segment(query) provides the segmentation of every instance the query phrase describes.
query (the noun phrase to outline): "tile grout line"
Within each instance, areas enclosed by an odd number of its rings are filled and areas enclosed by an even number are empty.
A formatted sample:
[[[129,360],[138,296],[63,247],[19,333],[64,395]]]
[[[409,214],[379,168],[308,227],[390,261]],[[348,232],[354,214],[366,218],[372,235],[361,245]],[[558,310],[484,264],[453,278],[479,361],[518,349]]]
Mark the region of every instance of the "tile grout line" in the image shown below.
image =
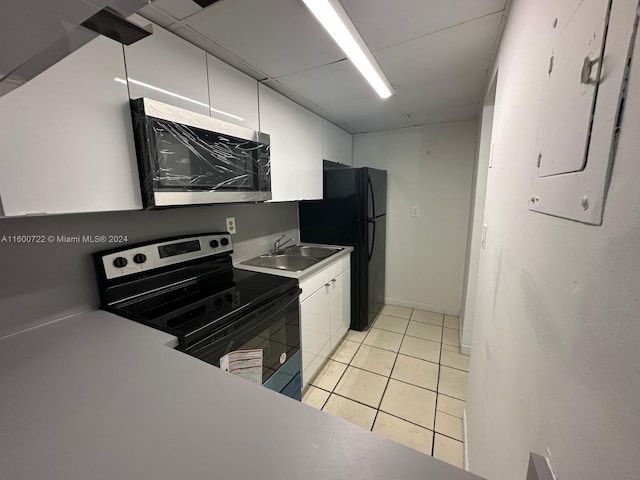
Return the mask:
[[[349,400],[353,402],[368,408],[381,412],[410,424],[426,430],[428,430],[435,434],[436,432],[422,425],[393,413],[388,412],[374,407],[361,401],[348,397],[344,395],[326,390],[319,387],[314,387],[324,392],[329,393],[329,396],[334,395],[344,399]],[[438,434],[459,442],[461,441],[449,435],[445,434],[441,432],[437,432]],[[440,412],[458,419],[461,418],[447,413],[445,412]],[[327,404],[328,398],[323,405],[323,407]],[[375,423],[375,417],[374,419],[374,425]]]
[[[374,320],[367,333],[360,343],[353,356],[347,365],[347,366],[340,376],[336,383],[333,387],[328,398],[327,399],[320,410],[322,411],[328,402],[332,395],[336,395],[345,398],[349,399],[348,397],[344,397],[336,393],[335,394],[335,390],[338,385],[344,376],[346,372],[351,365],[352,360],[357,354],[361,347],[364,343],[364,341],[369,334],[371,329],[372,329],[380,314],[380,312]],[[341,343],[347,340],[346,334]],[[342,362],[337,362],[344,364]],[[356,401],[351,399],[349,400]],[[331,360],[331,358],[328,359]],[[375,417],[374,420],[375,423]]]
[[[329,357],[328,360],[345,365],[374,374],[385,377],[386,375],[381,374],[378,372],[359,366],[352,365],[353,360],[363,345],[384,352],[392,353],[396,354],[396,358],[401,354],[404,356],[429,363],[441,367],[445,367],[459,371],[468,374],[468,370],[443,364],[441,363],[442,347],[444,344],[440,343],[441,346],[439,356],[440,358],[438,363],[421,357],[417,357],[406,353],[395,352],[395,351],[351,340],[345,339],[342,341],[349,341],[359,345],[351,359],[348,363]],[[439,394],[438,390],[433,390],[420,385],[417,385],[410,382],[397,379],[394,380],[433,392]],[[451,395],[441,394],[445,396],[465,402],[467,400]],[[316,385],[312,382],[308,385],[311,385],[325,391],[327,390]],[[418,338],[422,340],[426,340],[419,337],[414,337],[405,334],[403,337],[408,336],[412,338]],[[434,343],[438,343],[433,340],[427,340]],[[388,331],[388,332],[400,334],[401,333]],[[438,384],[439,382],[439,374],[438,376]],[[341,376],[339,380],[343,377]]]
[[[432,451],[431,455],[435,458],[435,444],[437,431],[436,430],[436,421],[438,400],[440,381],[442,366],[441,362],[442,358],[444,330],[444,313],[443,316],[443,327],[441,333],[440,349],[439,353],[438,370],[438,376],[436,386],[436,397],[434,406],[433,429],[434,434],[432,444]]]
[[[380,408],[390,382],[392,374],[396,364],[399,354],[400,349],[410,322],[410,318],[413,313],[413,308],[409,315],[409,319],[403,319],[408,320],[405,329],[405,333],[404,333],[400,343],[397,348],[392,366],[387,377],[387,380],[377,407],[373,422],[371,426],[370,431],[372,431],[376,423],[378,416],[380,412]],[[382,312],[377,316],[379,317]],[[396,318],[401,318],[399,317],[393,317]]]
[[[437,342],[431,339],[409,335],[407,333],[415,309],[412,309],[408,318],[385,314],[387,316],[408,321],[403,334],[396,331],[375,327],[376,322],[382,313],[378,314],[362,341],[358,342],[348,339],[346,335],[341,342],[341,346],[346,341],[350,341],[359,345],[347,363],[331,358],[328,359],[346,366],[336,383],[330,391],[312,384],[316,388],[329,394],[320,410],[324,409],[332,395],[349,400],[365,407],[374,409],[375,413],[372,425],[368,430],[372,431],[376,423],[378,416],[381,411],[386,414],[420,428],[429,429],[429,428],[392,413],[381,410],[381,405],[387,390],[400,354],[400,350],[406,337],[415,338],[426,341]],[[386,384],[377,408],[336,392],[337,387],[350,367],[369,373],[385,377],[379,373],[357,366],[353,365],[353,361],[363,345],[382,351],[394,353],[394,360],[391,369],[386,377]],[[441,326],[441,335],[439,346],[438,363],[426,359],[403,354],[408,357],[438,365],[438,375],[435,392],[428,388],[401,380],[396,381],[429,391],[436,394],[434,410],[433,429],[432,428],[433,438],[431,448],[431,457],[435,451],[435,435],[438,434],[457,442],[461,442],[457,438],[436,431],[435,421],[438,410],[437,408],[442,367],[446,367],[469,374],[467,370],[442,364],[443,346],[449,344],[444,344],[444,328],[451,328],[444,325],[444,313],[442,324],[437,325],[426,322],[418,322],[434,326]],[[386,332],[402,335],[402,339],[396,351],[395,351],[364,343],[366,339],[371,332],[373,328]],[[444,395],[451,398],[463,402],[467,401],[450,395]],[[460,418],[451,414],[446,414],[454,418]]]

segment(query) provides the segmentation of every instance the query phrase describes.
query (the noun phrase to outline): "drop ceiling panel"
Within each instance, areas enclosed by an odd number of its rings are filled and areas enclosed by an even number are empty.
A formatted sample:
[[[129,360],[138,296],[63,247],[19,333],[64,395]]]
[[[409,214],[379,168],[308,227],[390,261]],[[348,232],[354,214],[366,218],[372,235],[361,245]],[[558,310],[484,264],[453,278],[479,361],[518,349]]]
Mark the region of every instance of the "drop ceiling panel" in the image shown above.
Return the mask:
[[[475,117],[478,108],[478,104],[470,104],[466,105],[461,105],[432,109],[419,112],[421,113],[410,114],[410,118],[413,124],[417,126],[422,125],[445,122],[458,121],[470,119]]]
[[[460,105],[478,103],[482,94],[486,77],[486,72],[480,72],[474,74],[455,76],[444,81],[438,80],[430,80],[418,85],[403,88],[397,92],[396,96],[402,108],[410,114],[426,110],[448,107],[454,105]]]
[[[373,132],[396,129],[410,127],[411,124],[404,115],[396,115],[392,116],[372,117],[359,120],[356,128],[358,133],[364,133]]]
[[[180,20],[192,15],[202,10],[200,6],[191,0],[154,0],[153,5],[175,18]]]
[[[484,16],[503,10],[506,0],[406,0],[391,2],[387,0],[342,0],[342,4],[370,48],[376,50]]]
[[[485,71],[489,68],[495,49],[502,14],[496,14],[394,46],[380,51],[375,54],[383,70],[394,87],[399,91],[406,87],[423,83],[431,79],[447,79],[459,75],[466,75],[472,72]],[[434,91],[434,96],[439,93]]]
[[[218,7],[205,10],[201,13],[187,20],[186,24],[272,78],[279,77],[341,60],[345,56],[306,8],[299,0],[235,0],[230,2],[223,1]]]
[[[280,83],[301,95],[317,105],[321,106],[348,100],[370,97],[373,90],[349,60],[342,61],[277,79]]]
[[[336,121],[348,123],[352,128],[359,132],[366,131],[370,131],[394,128],[399,128],[411,126],[409,121],[397,104],[395,99],[391,98],[383,100],[377,97],[373,97],[351,100],[328,105],[322,107],[332,119],[336,119]],[[387,128],[376,128],[384,124]]]

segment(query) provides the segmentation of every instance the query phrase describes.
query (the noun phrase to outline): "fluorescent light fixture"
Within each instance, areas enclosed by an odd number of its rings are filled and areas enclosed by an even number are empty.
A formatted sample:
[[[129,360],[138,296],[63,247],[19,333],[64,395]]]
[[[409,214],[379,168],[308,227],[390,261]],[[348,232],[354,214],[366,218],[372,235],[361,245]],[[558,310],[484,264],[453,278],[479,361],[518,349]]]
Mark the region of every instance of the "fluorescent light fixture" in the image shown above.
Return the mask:
[[[207,108],[211,111],[233,118],[239,121],[244,121],[244,118],[238,116],[233,114],[216,109],[204,103],[178,94],[134,79],[128,78],[125,80],[121,78],[117,77],[113,81],[124,84],[130,83],[161,93]]]
[[[303,0],[304,3],[327,31],[381,98],[389,98],[393,92],[387,79],[341,5],[337,0]]]

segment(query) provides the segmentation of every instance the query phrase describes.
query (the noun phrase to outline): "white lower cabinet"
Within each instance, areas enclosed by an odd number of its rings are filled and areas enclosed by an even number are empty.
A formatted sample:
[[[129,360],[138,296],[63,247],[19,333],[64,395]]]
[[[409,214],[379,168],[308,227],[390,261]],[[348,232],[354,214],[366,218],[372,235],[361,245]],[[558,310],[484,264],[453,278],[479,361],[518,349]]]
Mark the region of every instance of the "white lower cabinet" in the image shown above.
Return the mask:
[[[350,256],[346,256],[330,265],[312,276],[300,282],[301,292],[301,344],[303,364],[302,368],[303,388],[315,377],[319,370],[346,334],[350,324]]]
[[[333,279],[330,287],[331,305],[331,316],[330,320],[331,330],[331,350],[334,350],[336,346],[340,343],[348,331],[350,324],[350,268]]]
[[[331,301],[329,289],[323,285],[322,287],[301,303],[300,311],[301,317],[301,333],[303,385],[304,387],[318,370],[324,361],[329,355],[331,348],[330,344],[331,334],[330,328],[331,316]]]

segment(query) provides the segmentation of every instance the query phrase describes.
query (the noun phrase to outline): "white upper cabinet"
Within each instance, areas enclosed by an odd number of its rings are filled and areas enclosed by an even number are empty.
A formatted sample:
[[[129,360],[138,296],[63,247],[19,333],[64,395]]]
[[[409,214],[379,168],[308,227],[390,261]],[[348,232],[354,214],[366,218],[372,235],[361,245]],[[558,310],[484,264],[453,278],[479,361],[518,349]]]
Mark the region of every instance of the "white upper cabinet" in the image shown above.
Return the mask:
[[[125,55],[130,94],[131,99],[145,97],[209,116],[209,87],[207,77],[207,64],[205,51],[157,25],[153,25],[153,34],[131,45],[125,47]]]
[[[299,124],[299,129],[296,133],[299,141],[297,145],[299,156],[298,164],[299,168],[298,173],[298,200],[305,200],[322,199],[323,195],[323,176],[322,153],[322,118],[300,106],[296,105],[298,109],[297,116]]]
[[[323,120],[323,159],[347,165],[352,165],[352,135],[324,119]]]
[[[219,119],[255,130],[259,130],[258,105],[258,86],[257,81],[207,53],[207,63],[210,101],[210,115]]]
[[[260,83],[259,88],[259,98],[260,130],[270,135],[271,143],[272,201],[287,201],[322,198],[322,118],[316,115]]]
[[[138,209],[142,208],[127,88],[126,84],[114,80],[126,76],[121,44],[104,37],[98,37],[17,89],[0,98],[0,143],[2,147],[0,170],[0,196],[6,217],[31,214],[89,212]]]

